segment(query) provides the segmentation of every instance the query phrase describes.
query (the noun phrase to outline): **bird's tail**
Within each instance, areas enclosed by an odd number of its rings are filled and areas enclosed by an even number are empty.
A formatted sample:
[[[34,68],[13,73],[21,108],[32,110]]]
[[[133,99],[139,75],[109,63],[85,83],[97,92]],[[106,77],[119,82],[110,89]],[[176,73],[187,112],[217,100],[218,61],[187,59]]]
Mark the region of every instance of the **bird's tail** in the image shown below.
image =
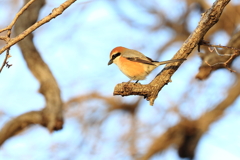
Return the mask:
[[[158,62],[155,62],[156,65],[161,65],[175,62],[180,62],[185,60],[187,59],[174,59],[170,60]]]

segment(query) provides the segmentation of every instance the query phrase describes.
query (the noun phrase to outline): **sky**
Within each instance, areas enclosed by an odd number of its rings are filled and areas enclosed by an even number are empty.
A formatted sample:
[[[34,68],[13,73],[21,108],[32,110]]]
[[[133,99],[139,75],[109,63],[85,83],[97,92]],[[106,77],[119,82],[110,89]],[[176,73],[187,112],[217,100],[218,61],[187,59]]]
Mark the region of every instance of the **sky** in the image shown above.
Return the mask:
[[[64,102],[76,96],[82,95],[96,91],[105,96],[112,96],[115,84],[128,81],[127,77],[121,73],[115,65],[108,66],[109,54],[112,49],[117,46],[123,46],[138,50],[150,57],[156,58],[155,52],[158,47],[164,45],[174,34],[169,29],[153,32],[146,31],[144,28],[156,22],[156,17],[144,13],[144,8],[136,8],[127,0],[122,0],[119,6],[124,8],[134,21],[132,26],[124,22],[116,13],[114,8],[105,0],[82,1],[78,0],[61,15],[34,31],[34,42],[43,59],[49,66],[58,83],[61,90],[61,96]],[[75,110],[67,112],[63,130],[51,134],[44,128],[38,125],[32,126],[15,136],[7,140],[0,148],[0,159],[19,160],[32,159],[36,160],[49,159],[66,159],[70,157],[74,160],[85,159],[102,160],[111,159],[117,144],[116,139],[122,136],[120,132],[127,131],[129,124],[123,124],[123,118],[128,123],[129,115],[119,112],[112,113],[102,125],[103,139],[99,140],[103,147],[96,146],[95,152],[91,154],[89,152],[96,141],[86,136],[83,130],[83,124],[79,124],[79,120],[70,116]],[[192,119],[196,118],[209,109],[208,107],[218,104],[226,95],[226,89],[234,83],[234,75],[227,70],[222,69],[215,72],[205,81],[198,81],[194,79],[201,61],[196,53],[182,65],[172,78],[173,82],[163,88],[155,102],[156,106],[151,107],[147,101],[142,101],[136,118],[146,125],[158,123],[162,118],[163,123],[149,131],[153,136],[164,132],[167,126],[172,126],[181,120],[176,114],[170,112],[167,116],[163,116],[174,103],[181,102],[181,96],[187,87],[191,87],[189,101],[185,100],[179,107],[181,113]],[[40,110],[45,106],[44,97],[38,92],[39,83],[28,69],[17,44],[11,48],[11,54],[10,63],[14,65],[10,69],[5,68],[0,75],[0,94],[2,101],[0,101],[0,128],[8,121],[17,116],[32,110]],[[210,160],[214,159],[223,160],[227,159],[240,160],[240,129],[236,127],[240,125],[240,97],[232,106],[226,110],[224,117],[211,125],[209,130],[200,141],[196,151],[196,160]],[[22,4],[22,0],[0,0],[0,27],[2,28],[8,25]],[[176,20],[180,11],[184,9],[184,4],[178,1],[174,3],[167,1],[156,1],[159,5],[159,9],[169,11],[169,18]],[[160,155],[154,156],[152,160],[165,159],[173,160],[178,159],[177,151],[171,147]],[[59,6],[63,1],[48,1],[41,11],[39,19],[48,15],[54,8]],[[170,59],[182,44],[176,44],[169,48],[161,55],[160,60]],[[220,32],[212,41],[217,44],[226,44],[230,36]],[[194,30],[198,23],[200,16],[194,13],[189,19],[190,23],[189,30]],[[157,69],[145,80],[140,83],[149,83],[163,67]],[[116,153],[116,159],[131,159],[123,152],[127,149],[123,147],[123,151]],[[138,142],[140,149],[150,144],[149,138],[144,138],[142,142]],[[124,101],[129,102],[136,101],[136,96],[124,97]],[[239,57],[234,63],[235,69],[240,70],[237,66],[240,62]],[[105,111],[105,104],[99,104],[101,113]],[[88,102],[89,106],[93,106],[98,102]],[[144,26],[136,29],[134,26]],[[1,62],[4,55],[0,55]],[[14,6],[9,3],[15,2]]]

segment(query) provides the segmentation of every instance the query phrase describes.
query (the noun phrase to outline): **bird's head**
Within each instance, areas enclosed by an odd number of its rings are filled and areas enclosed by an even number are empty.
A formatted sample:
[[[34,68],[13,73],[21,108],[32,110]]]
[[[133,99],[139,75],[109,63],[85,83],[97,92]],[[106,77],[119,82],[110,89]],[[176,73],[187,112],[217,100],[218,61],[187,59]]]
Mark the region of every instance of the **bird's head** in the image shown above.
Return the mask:
[[[110,53],[110,59],[108,63],[108,65],[112,65],[111,64],[116,62],[123,52],[123,51],[127,49],[127,48],[119,46],[119,47],[114,48]]]

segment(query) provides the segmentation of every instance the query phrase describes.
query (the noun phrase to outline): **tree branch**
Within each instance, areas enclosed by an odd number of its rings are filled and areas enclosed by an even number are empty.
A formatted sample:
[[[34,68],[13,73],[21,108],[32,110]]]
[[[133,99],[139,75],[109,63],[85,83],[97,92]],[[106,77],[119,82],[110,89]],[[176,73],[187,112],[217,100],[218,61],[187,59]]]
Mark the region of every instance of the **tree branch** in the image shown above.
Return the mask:
[[[48,22],[54,18],[55,18],[61,14],[62,14],[64,10],[68,8],[71,4],[75,2],[77,0],[67,0],[66,2],[62,3],[59,7],[52,10],[52,13],[51,13],[47,16],[35,23],[20,34],[16,37],[15,38],[11,38],[9,42],[1,49],[0,50],[0,54],[2,54],[6,49],[10,48],[10,47],[26,37],[28,35],[42,25]]]
[[[32,124],[39,124],[43,125],[44,123],[42,122],[44,122],[42,118],[42,112],[40,111],[33,111],[21,115],[6,123],[2,129],[1,127],[0,136],[0,146],[9,138],[13,136],[19,132],[24,129],[28,126]]]
[[[5,58],[0,69],[0,74],[3,69],[6,64],[7,66],[7,59],[11,57],[9,53],[10,49],[11,48],[7,49],[7,51],[5,57]]]
[[[208,131],[209,126],[223,116],[225,110],[233,104],[239,96],[240,94],[240,76],[239,73],[236,77],[236,81],[234,85],[229,89],[227,97],[221,102],[212,110],[207,112],[201,116],[198,120],[189,120],[185,118],[182,119],[179,123],[174,126],[169,128],[166,132],[155,139],[153,141],[145,155],[142,156],[141,160],[147,160],[151,158],[154,154],[161,152],[168,148],[170,145],[174,145],[178,150],[179,156],[183,158],[190,158],[190,159],[194,158],[195,150],[196,147],[200,139],[203,135],[204,133]]]
[[[200,67],[199,66],[199,71],[196,76],[197,79],[203,80],[209,77],[212,72],[218,69],[225,68],[227,67],[223,64],[225,63],[218,63],[221,62],[226,62],[229,60],[230,56],[220,56],[217,54],[213,52],[209,52],[203,54],[201,53],[199,54],[202,60],[202,63]],[[240,40],[239,42],[240,36],[240,31],[238,31],[238,32],[231,36],[231,38],[228,43],[227,46],[229,46],[230,48],[223,48],[225,49],[218,51],[223,55],[233,55],[234,57],[234,52],[236,52],[236,50],[232,49],[230,49],[231,47],[235,48],[240,48]],[[238,55],[240,54],[237,55],[226,64],[230,67],[233,61]],[[207,65],[210,64],[212,65]],[[239,51],[237,52],[239,53]],[[217,65],[214,65],[215,64]]]
[[[115,87],[113,95],[120,95],[124,96],[135,95],[145,96],[143,97],[150,101],[150,105],[153,105],[155,100],[157,97],[160,90],[169,82],[171,82],[171,76],[175,73],[182,63],[183,62],[177,62],[166,65],[165,67],[150,84],[146,85],[140,85],[142,84],[135,85],[132,83],[129,84],[125,83],[117,84]],[[217,23],[223,11],[224,7],[228,4],[230,0],[217,0],[210,9],[209,9],[203,14],[201,19],[197,27],[193,32],[183,44],[182,46],[174,56],[173,59],[183,59],[187,58],[192,51],[198,44],[203,38],[204,36],[207,32],[213,25]]]
[[[32,124],[39,124],[47,127],[50,132],[61,129],[63,125],[63,117],[62,112],[63,104],[60,95],[60,90],[57,83],[48,66],[43,60],[40,55],[33,43],[33,35],[31,32],[40,26],[63,12],[66,8],[72,4],[76,0],[69,0],[64,3],[59,7],[53,11],[50,15],[37,22],[39,12],[45,2],[44,0],[38,0],[31,4],[25,12],[20,16],[16,22],[14,30],[17,36],[17,37],[10,40],[9,43],[0,51],[3,51],[20,40],[19,45],[22,52],[24,58],[30,70],[40,83],[40,93],[42,93],[45,98],[46,102],[46,107],[41,111],[28,112],[15,118],[4,125],[0,132],[0,145],[7,139],[28,126]],[[29,0],[24,0],[26,4]],[[22,39],[25,37],[24,41]]]
[[[0,33],[7,30],[11,30],[17,20],[22,13],[36,0],[30,0],[29,2],[25,4],[22,8],[16,15],[12,22],[5,28],[0,30]]]

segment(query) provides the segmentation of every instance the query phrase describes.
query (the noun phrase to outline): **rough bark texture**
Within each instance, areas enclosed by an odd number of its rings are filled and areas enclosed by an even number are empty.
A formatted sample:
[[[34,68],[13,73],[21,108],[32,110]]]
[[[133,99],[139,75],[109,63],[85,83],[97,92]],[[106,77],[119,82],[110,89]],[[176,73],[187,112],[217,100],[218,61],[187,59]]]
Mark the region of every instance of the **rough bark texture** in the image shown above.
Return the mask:
[[[169,128],[166,132],[155,139],[144,156],[140,159],[143,160],[147,160],[157,153],[161,152],[168,148],[170,145],[174,145],[177,148],[179,156],[183,158],[188,158],[193,159],[195,154],[195,149],[197,145],[203,134],[208,131],[210,125],[216,121],[223,116],[225,109],[235,102],[235,100],[239,97],[240,93],[240,75],[237,75],[235,85],[234,85],[229,89],[227,97],[221,102],[213,109],[209,111],[202,115],[199,119],[195,120],[190,120],[183,118],[179,123],[174,126]]]
[[[62,3],[58,8],[54,8],[50,14],[42,19],[38,21],[34,21],[37,23],[32,23],[31,26],[27,26],[30,28],[25,28],[25,30],[21,30],[24,32],[19,33],[19,35],[17,37],[9,39],[9,37],[4,36],[0,36],[0,39],[5,39],[3,40],[7,41],[7,45],[6,45],[0,49],[0,55],[6,50],[8,49],[15,44],[23,39],[31,33],[42,25],[50,21],[54,18],[55,18],[61,14],[62,14],[64,10],[68,8],[71,4],[75,2],[77,0],[66,0],[66,2]],[[1,30],[0,31],[0,32],[4,30],[12,29],[11,27],[7,27]],[[37,9],[36,7],[36,11],[33,9],[31,9],[33,13],[33,14],[37,13]],[[32,15],[28,18],[31,18],[32,21],[34,17],[34,15]],[[42,3],[42,1],[38,2],[33,2],[36,3]],[[29,10],[29,9],[30,8],[26,9]],[[35,4],[31,5],[32,6]]]
[[[0,134],[0,145],[7,139],[28,126],[32,124],[39,124],[47,127],[50,132],[61,129],[63,125],[63,120],[62,107],[63,105],[60,94],[60,90],[56,81],[47,64],[43,60],[40,55],[33,43],[33,35],[31,32],[26,38],[18,43],[28,67],[34,76],[36,77],[40,84],[39,92],[42,93],[45,98],[46,102],[45,108],[41,111],[35,111],[26,113],[17,117],[5,124],[5,126],[1,129]],[[38,0],[31,4],[27,10],[20,16],[16,23],[14,30],[16,35],[24,34],[25,29],[33,25],[37,21],[40,10],[46,2],[43,0]],[[26,3],[29,1],[27,0],[24,2]]]
[[[31,33],[23,40],[18,43],[18,45],[19,45],[25,60],[30,70],[40,83],[40,88],[39,92],[43,94],[45,98],[46,102],[46,106],[43,111],[43,118],[45,122],[45,124],[51,132],[54,128],[59,129],[63,126],[57,126],[57,124],[61,124],[63,123],[62,112],[62,101],[60,95],[60,90],[57,83],[48,66],[43,60],[40,55],[33,43],[33,34]],[[25,29],[29,27],[37,21],[38,15],[38,14],[40,10],[44,4],[44,0],[39,0],[41,1],[37,1],[30,6],[28,10],[23,13],[16,23],[15,30],[15,34],[18,35],[22,33]]]
[[[215,51],[206,53],[204,54],[199,54],[202,60],[202,63],[200,67],[199,66],[199,71],[196,76],[197,79],[203,80],[208,78],[212,72],[218,69],[225,68],[227,67],[223,64],[223,62],[227,62],[230,58],[234,53],[234,51],[230,49],[223,49],[218,51],[222,56],[218,55]],[[239,42],[240,36],[240,30],[234,34],[233,35],[227,45],[228,47],[239,48],[240,48],[240,40]],[[233,61],[236,57],[233,58],[226,64],[230,67]],[[228,55],[229,56],[224,56],[224,55]],[[208,65],[209,64],[211,65]]]
[[[158,94],[163,87],[170,82],[171,82],[171,77],[181,65],[181,62],[175,62],[177,63],[173,63],[166,65],[166,66],[157,76],[150,84],[144,86],[140,84],[137,85],[132,83],[126,85],[126,83],[117,84],[114,90],[114,95],[120,95],[124,96],[135,95],[140,95],[145,97],[149,102],[150,100],[150,105],[153,105],[156,98],[157,98]],[[183,44],[179,51],[174,55],[173,59],[183,59],[187,58],[192,51],[199,43],[207,32],[213,25],[217,23],[225,7],[229,2],[231,0],[217,0],[213,5],[213,6],[204,13],[197,27],[194,31]]]

